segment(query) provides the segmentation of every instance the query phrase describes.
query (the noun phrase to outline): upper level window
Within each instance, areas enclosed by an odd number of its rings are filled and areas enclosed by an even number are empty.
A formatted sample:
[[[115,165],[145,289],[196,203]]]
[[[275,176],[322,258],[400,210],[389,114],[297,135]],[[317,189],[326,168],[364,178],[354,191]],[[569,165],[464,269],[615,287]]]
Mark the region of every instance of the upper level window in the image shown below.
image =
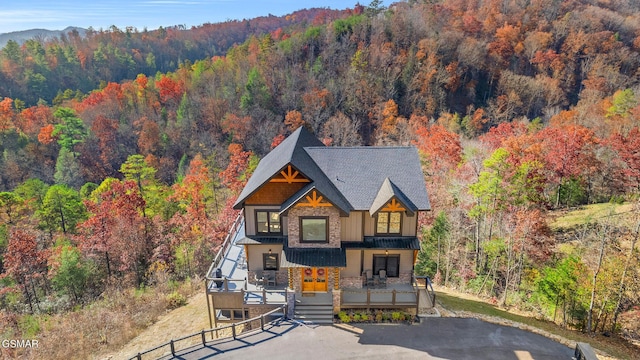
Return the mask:
[[[328,235],[329,231],[328,226],[328,217],[300,217],[300,242],[329,242]]]
[[[282,231],[281,226],[280,216],[279,212],[275,211],[256,211],[256,215],[257,231],[258,234],[281,234]]]
[[[400,234],[401,230],[401,212],[379,212],[377,215],[376,233],[381,234]]]

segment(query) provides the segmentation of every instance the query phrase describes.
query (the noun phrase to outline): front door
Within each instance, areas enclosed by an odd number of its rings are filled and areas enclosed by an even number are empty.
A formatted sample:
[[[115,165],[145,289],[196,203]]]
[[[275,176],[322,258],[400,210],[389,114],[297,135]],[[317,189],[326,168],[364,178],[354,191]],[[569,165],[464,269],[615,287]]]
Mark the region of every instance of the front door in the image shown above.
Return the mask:
[[[328,287],[327,286],[327,277],[328,273],[327,268],[317,268],[302,268],[302,277],[303,283],[302,290],[305,292],[326,292]]]

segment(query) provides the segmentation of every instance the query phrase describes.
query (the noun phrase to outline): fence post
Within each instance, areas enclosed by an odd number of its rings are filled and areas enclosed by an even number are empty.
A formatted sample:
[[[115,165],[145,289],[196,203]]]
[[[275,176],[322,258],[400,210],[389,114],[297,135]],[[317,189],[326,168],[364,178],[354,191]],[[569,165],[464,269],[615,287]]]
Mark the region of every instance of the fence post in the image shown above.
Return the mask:
[[[266,291],[263,284],[262,295],[262,304],[267,304]]]
[[[235,325],[236,327],[235,322],[232,326],[232,335],[234,340],[236,340],[237,335],[236,334],[236,329]]]
[[[201,333],[202,342],[203,346],[206,346],[206,341],[204,328]]]
[[[175,348],[173,338],[170,342],[170,345],[172,356],[175,356]]]
[[[265,323],[264,319],[264,315],[263,313],[260,317],[260,320],[261,330],[264,331],[264,323]]]
[[[393,289],[392,292],[392,305],[395,305],[396,303],[396,289]]]
[[[137,360],[142,360],[142,357],[140,353],[138,353],[137,356]]]

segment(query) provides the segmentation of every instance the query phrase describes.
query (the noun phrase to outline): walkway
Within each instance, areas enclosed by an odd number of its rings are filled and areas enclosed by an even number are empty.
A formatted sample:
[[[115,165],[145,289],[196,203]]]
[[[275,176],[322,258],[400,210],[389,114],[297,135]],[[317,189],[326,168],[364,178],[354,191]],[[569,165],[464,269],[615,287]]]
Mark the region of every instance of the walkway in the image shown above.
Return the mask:
[[[522,360],[571,359],[573,350],[548,338],[519,329],[487,323],[476,319],[448,318],[430,318],[422,324],[410,325],[342,325],[310,327],[287,321],[269,328],[265,331],[242,336],[236,340],[228,339],[210,343],[208,347],[199,346],[180,352],[179,359],[226,359],[261,360],[274,358],[283,359],[367,359],[413,359],[434,360],[438,359],[511,360]]]

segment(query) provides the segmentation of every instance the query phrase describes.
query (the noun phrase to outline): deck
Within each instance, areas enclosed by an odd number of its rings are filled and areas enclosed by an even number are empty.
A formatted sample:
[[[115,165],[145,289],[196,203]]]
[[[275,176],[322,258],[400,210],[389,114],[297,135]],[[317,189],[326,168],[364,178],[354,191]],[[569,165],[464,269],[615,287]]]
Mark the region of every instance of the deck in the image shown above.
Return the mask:
[[[287,292],[290,292],[285,285],[271,286],[257,286],[248,282],[246,278],[239,279],[235,278],[212,278],[207,281],[207,294],[219,295],[226,293],[235,293],[242,297],[244,305],[258,305],[285,304],[286,300]],[[237,271],[233,273],[237,276]],[[246,270],[243,271],[246,275]]]

